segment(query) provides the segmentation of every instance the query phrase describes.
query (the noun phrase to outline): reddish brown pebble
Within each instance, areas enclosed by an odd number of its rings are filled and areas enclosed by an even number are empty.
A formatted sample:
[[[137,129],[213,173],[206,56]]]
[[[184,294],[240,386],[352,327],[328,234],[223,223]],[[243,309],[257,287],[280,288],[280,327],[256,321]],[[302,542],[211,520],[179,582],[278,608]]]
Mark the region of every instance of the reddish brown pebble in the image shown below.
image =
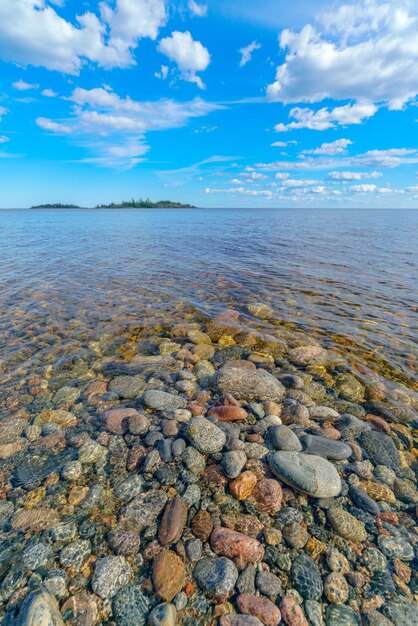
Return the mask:
[[[103,417],[103,422],[107,429],[112,433],[122,435],[127,433],[128,427],[128,422],[129,418],[138,415],[138,411],[134,409],[130,408],[125,408],[121,409],[112,409],[104,412]]]
[[[229,486],[229,490],[232,496],[241,501],[247,499],[250,495],[254,489],[257,483],[257,477],[250,471],[245,471],[236,478],[230,482]]]
[[[169,603],[181,590],[185,584],[186,576],[186,571],[183,563],[179,556],[169,550],[164,550],[158,554],[154,560],[152,574],[152,580],[156,594]]]
[[[258,511],[268,513],[272,515],[278,512],[281,507],[283,494],[280,484],[275,479],[264,479],[257,483],[248,500],[257,508]]]
[[[280,603],[281,617],[286,626],[308,626],[308,623],[305,617],[302,609],[292,598],[285,596]]]
[[[176,436],[178,433],[178,423],[174,420],[163,420],[162,425],[162,431],[164,435],[169,437]]]
[[[249,416],[246,410],[240,407],[231,405],[225,405],[221,406],[214,407],[209,411],[208,415],[217,417],[219,421],[223,422],[227,422],[244,420]]]
[[[197,416],[202,415],[205,413],[205,407],[195,402],[191,402],[187,405],[187,409],[191,412],[193,416]]]
[[[90,384],[84,393],[85,400],[89,405],[93,405],[100,404],[101,396],[106,393],[107,389],[107,383],[104,381],[97,380],[99,381],[94,381],[90,383]]]
[[[173,500],[168,502],[164,510],[158,533],[158,539],[163,546],[178,542],[181,537],[187,520],[187,513],[188,507],[186,501],[177,495]]]
[[[253,443],[257,443],[262,444],[264,441],[264,439],[261,435],[257,434],[250,434],[246,436],[246,441]]]
[[[268,598],[256,596],[251,594],[246,593],[239,596],[238,595],[237,602],[240,612],[248,614],[257,617],[261,622],[267,626],[277,626],[281,619],[281,613],[278,607],[270,600]]]
[[[66,613],[66,624],[69,626],[90,626],[99,623],[99,614],[97,604],[97,597],[84,591],[68,598],[62,607],[62,614]]]
[[[244,615],[228,614],[220,617],[219,622],[219,626],[262,626],[262,623],[257,617],[249,615]]]
[[[255,539],[250,537],[229,529],[220,527],[215,529],[211,535],[211,547],[218,556],[224,556],[232,559],[239,557],[246,562],[258,562],[262,560],[264,555],[264,547]]]
[[[137,445],[132,447],[129,451],[126,466],[128,471],[133,471],[139,467],[145,459],[147,455],[147,449],[143,446]]]
[[[205,478],[208,483],[212,483],[216,485],[224,485],[229,481],[223,472],[221,466],[214,464],[209,466],[205,470]]]
[[[213,522],[212,517],[209,512],[203,510],[199,510],[193,518],[190,525],[194,536],[202,541],[206,541],[209,537],[213,529]]]
[[[221,516],[221,521],[224,527],[234,530],[251,537],[257,537],[263,529],[263,525],[255,516],[243,514],[231,515],[226,514]]]
[[[145,560],[152,560],[155,556],[161,552],[162,548],[158,541],[153,541],[145,547],[145,548],[142,552],[142,554]]]

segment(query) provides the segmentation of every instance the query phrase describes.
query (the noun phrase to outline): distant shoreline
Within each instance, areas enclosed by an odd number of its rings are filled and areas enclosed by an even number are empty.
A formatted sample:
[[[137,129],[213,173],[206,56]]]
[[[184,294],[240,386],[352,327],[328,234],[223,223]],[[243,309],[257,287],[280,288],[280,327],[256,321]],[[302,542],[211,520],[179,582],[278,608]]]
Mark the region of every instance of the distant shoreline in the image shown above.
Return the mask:
[[[52,204],[51,203],[31,206],[30,209],[52,209],[56,210],[71,209],[82,209],[80,210],[89,209],[121,209],[194,209],[199,208],[193,205],[176,202],[168,200],[153,202],[149,199],[145,200],[137,200],[132,199],[132,201],[126,201],[119,203],[114,203],[99,205],[94,206],[96,207],[81,207],[77,205],[56,203]]]

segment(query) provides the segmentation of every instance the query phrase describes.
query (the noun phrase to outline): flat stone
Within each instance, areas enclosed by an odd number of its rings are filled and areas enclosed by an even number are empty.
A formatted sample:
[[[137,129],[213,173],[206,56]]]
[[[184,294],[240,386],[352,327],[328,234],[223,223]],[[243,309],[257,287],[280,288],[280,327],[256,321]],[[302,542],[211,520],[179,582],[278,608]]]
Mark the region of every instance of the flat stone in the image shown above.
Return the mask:
[[[349,494],[355,505],[364,510],[374,515],[380,514],[380,508],[378,504],[363,490],[354,485],[349,485]]]
[[[140,396],[146,387],[146,385],[144,377],[140,375],[130,376],[121,375],[113,378],[109,384],[109,390],[117,394],[124,399],[133,399]]]
[[[142,399],[143,403],[149,408],[161,411],[174,411],[177,409],[184,409],[187,405],[187,401],[183,396],[175,395],[159,390],[148,390],[143,394]]]
[[[277,426],[273,426],[268,429],[268,435],[269,439],[276,450],[293,451],[298,452],[302,450],[302,446],[299,439],[292,429],[285,425],[279,425]]]
[[[229,528],[245,535],[252,537],[257,537],[263,529],[263,524],[258,520],[256,516],[243,514],[225,514],[221,516],[221,520],[224,527]]]
[[[348,512],[342,509],[336,508],[330,508],[327,512],[327,517],[335,532],[346,539],[355,542],[362,542],[367,540],[367,533],[364,524]]]
[[[403,561],[410,561],[414,559],[414,548],[408,541],[401,537],[391,537],[379,534],[378,541],[379,548],[384,555],[391,560],[395,559],[399,559]]]
[[[360,444],[365,451],[372,462],[376,465],[384,465],[395,471],[397,471],[401,465],[399,453],[392,439],[387,435],[381,432],[375,431],[372,431],[363,433],[359,439]]]
[[[283,451],[277,451],[270,458],[270,465],[273,473],[286,483],[297,490],[317,498],[330,498],[338,496],[341,491],[341,479],[335,467],[328,461],[319,456],[304,454],[299,452]]]
[[[242,615],[228,614],[220,617],[219,622],[219,626],[262,626],[263,622],[260,621],[257,617],[250,615]]]
[[[221,464],[223,470],[228,478],[234,479],[240,474],[247,460],[247,457],[244,451],[239,450],[234,451],[230,451],[224,454]]]
[[[193,518],[192,518],[190,526],[193,534],[202,541],[206,541],[209,537],[213,529],[213,522],[212,517],[208,511],[204,510],[199,510]]]
[[[352,607],[341,605],[332,605],[332,604],[327,607],[326,616],[326,622],[327,626],[360,626],[360,615],[351,608]]]
[[[146,596],[138,585],[131,584],[122,588],[114,598],[112,603],[113,613],[113,618],[118,626],[146,626],[149,611],[152,605],[151,599]]]
[[[240,594],[237,599],[237,604],[240,611],[245,614],[249,614],[257,617],[266,626],[278,626],[281,619],[281,614],[279,609],[270,599],[248,594]]]
[[[126,433],[128,429],[129,418],[135,416],[139,416],[139,412],[134,409],[128,408],[123,408],[119,409],[113,409],[105,411],[102,416],[103,422],[107,429],[112,433],[121,435]]]
[[[240,557],[245,562],[258,562],[262,560],[264,555],[264,548],[257,540],[253,538],[227,528],[218,527],[213,530],[210,540],[212,548],[217,555],[232,558]]]
[[[96,563],[95,570],[92,579],[92,588],[95,593],[105,600],[113,597],[128,582],[131,575],[131,567],[124,557],[120,556],[111,556],[98,559]]]
[[[318,600],[322,597],[323,587],[321,576],[318,567],[311,557],[306,554],[302,554],[293,561],[291,573],[293,582],[297,590],[304,599]]]
[[[140,546],[140,537],[138,533],[125,529],[122,527],[116,527],[109,532],[108,537],[108,542],[109,546],[116,554],[124,556],[137,554]]]
[[[219,421],[224,422],[242,421],[247,419],[248,415],[247,411],[240,407],[232,405],[227,405],[221,406],[214,407],[209,411],[208,415],[217,417]]]
[[[253,472],[249,471],[245,471],[236,478],[230,482],[229,486],[229,490],[232,496],[239,500],[246,500],[250,495],[254,489],[257,483],[257,476]]]
[[[309,408],[309,412],[311,419],[316,420],[321,420],[332,421],[338,418],[340,415],[336,410],[330,407],[322,406],[314,406]]]
[[[234,563],[229,559],[224,557],[218,558],[203,557],[196,565],[193,572],[193,576],[200,588],[212,595],[217,596],[222,596],[230,594],[234,588],[238,578],[238,572]]]
[[[276,575],[271,572],[261,570],[257,573],[255,582],[257,589],[263,594],[271,597],[275,597],[281,593],[281,583],[280,579]]]
[[[340,431],[343,438],[347,440],[356,439],[363,433],[371,431],[371,425],[355,416],[348,413],[343,413],[339,419],[334,421],[334,426]]]
[[[331,572],[326,578],[324,582],[324,594],[328,601],[334,604],[345,604],[348,598],[349,594],[349,589],[348,584],[343,574],[336,572]]]
[[[226,443],[226,435],[220,428],[202,416],[193,417],[189,423],[187,431],[187,436],[193,446],[203,453],[210,454],[220,452]]]
[[[339,461],[347,459],[352,455],[352,450],[350,446],[345,443],[339,441],[335,441],[318,435],[304,435],[300,440],[304,448],[305,452],[325,458]]]
[[[66,626],[61,616],[58,605],[54,597],[45,590],[41,588],[42,589],[31,592],[25,599],[21,607],[18,618],[17,626]]]
[[[307,621],[304,615],[303,610],[300,605],[297,604],[294,599],[289,596],[284,596],[280,603],[280,607],[282,620],[286,626],[309,626]],[[319,626],[319,624],[315,623],[314,626]]]
[[[265,401],[270,400],[280,402],[283,398],[286,391],[284,386],[273,376],[264,369],[250,370],[245,368],[223,367],[217,373],[215,377],[215,383],[220,393],[225,394],[232,394],[237,400],[254,401]]]
[[[146,493],[141,494],[126,506],[121,517],[121,521],[127,529],[139,532],[144,528],[148,527],[155,523],[158,516],[165,506],[167,499],[166,493],[156,490],[152,490]]]
[[[161,545],[165,546],[173,543],[177,543],[181,537],[186,524],[187,518],[188,505],[185,500],[178,496],[177,496],[166,504],[160,524],[158,532],[158,538]]]
[[[184,585],[186,580],[186,570],[181,558],[171,550],[163,550],[154,558],[152,573],[152,580],[156,594],[166,601],[169,602],[180,592]]]
[[[315,364],[322,365],[326,363],[327,359],[327,351],[319,346],[310,345],[293,348],[289,353],[289,360],[293,363],[300,366],[305,366],[311,364]]]

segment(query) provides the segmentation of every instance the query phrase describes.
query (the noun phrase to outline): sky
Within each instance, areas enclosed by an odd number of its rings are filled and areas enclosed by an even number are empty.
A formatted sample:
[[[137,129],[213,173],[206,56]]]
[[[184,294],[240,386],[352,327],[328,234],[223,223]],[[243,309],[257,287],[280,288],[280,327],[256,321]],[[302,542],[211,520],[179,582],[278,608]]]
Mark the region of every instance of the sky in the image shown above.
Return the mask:
[[[167,199],[208,207],[253,207],[418,208],[418,2],[414,0],[256,0],[0,0],[0,207],[26,207],[35,204],[61,202],[87,206],[136,198]]]

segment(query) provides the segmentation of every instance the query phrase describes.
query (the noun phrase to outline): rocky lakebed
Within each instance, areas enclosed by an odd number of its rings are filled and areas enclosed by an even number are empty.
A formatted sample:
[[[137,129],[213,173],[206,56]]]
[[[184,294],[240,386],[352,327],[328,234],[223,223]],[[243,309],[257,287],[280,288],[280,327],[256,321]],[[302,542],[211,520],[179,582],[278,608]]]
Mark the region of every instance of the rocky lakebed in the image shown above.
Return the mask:
[[[146,626],[205,626],[414,626],[418,625],[417,428],[417,396],[401,381],[391,381],[390,390],[379,376],[366,380],[354,372],[344,354],[297,328],[271,324],[267,333],[260,324],[274,318],[274,311],[264,303],[252,303],[247,308],[253,319],[260,320],[259,328],[249,328],[238,312],[226,309],[210,319],[184,319],[172,324],[152,323],[124,334],[87,336],[84,328],[75,329],[73,346],[62,355],[51,331],[36,339],[48,347],[47,357],[16,369],[21,383],[11,386],[2,405],[0,436],[0,623],[6,626]]]

